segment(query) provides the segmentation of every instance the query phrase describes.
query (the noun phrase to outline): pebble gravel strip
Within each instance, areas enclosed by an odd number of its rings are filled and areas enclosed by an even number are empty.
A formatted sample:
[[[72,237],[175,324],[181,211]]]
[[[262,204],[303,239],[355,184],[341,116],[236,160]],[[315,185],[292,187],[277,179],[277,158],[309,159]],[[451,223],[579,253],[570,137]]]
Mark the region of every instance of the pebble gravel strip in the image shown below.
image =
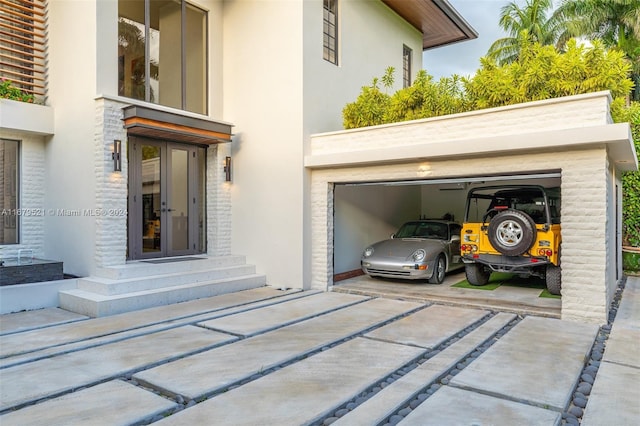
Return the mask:
[[[492,312],[479,320],[462,330],[430,351],[426,352],[423,356],[399,369],[395,372],[371,386],[370,388],[338,409],[328,416],[311,425],[316,426],[325,426],[331,424],[372,397],[390,384],[396,381],[425,362],[485,323],[497,313]],[[432,394],[443,384],[448,384],[448,380],[476,358],[523,318],[517,317],[485,343],[477,348],[465,359],[449,370],[444,372],[440,379],[441,384],[437,383],[427,387],[414,398],[390,416],[384,424],[395,425]]]
[[[585,408],[603,356],[607,340],[610,334],[612,326],[616,316],[626,282],[626,276],[624,276],[617,289],[610,307],[607,324],[601,326],[591,351],[589,359],[582,372],[578,383],[574,392],[572,400],[567,410],[562,413],[562,425],[580,425]]]

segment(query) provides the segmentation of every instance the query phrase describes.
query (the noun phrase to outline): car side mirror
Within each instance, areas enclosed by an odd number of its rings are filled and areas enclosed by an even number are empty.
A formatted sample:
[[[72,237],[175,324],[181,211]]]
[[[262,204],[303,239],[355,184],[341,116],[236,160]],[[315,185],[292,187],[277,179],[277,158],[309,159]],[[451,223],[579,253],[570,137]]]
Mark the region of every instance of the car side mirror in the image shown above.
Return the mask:
[[[395,233],[392,233],[390,236],[391,239],[394,239],[395,237]]]
[[[460,235],[454,235],[451,237],[451,241],[453,242],[456,242],[461,240]]]

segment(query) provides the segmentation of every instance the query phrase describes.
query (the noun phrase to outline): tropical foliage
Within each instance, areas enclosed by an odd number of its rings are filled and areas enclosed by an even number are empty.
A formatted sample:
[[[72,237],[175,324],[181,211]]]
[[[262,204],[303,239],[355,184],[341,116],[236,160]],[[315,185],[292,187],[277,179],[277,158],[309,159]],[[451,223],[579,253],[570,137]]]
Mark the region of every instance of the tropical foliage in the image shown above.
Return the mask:
[[[5,99],[21,101],[21,102],[34,103],[35,99],[33,95],[25,92],[18,88],[14,86],[10,80],[4,79],[0,79],[0,98]]]
[[[517,2],[510,2],[501,9],[501,16],[498,24],[509,36],[495,41],[490,48],[487,56],[494,60],[500,65],[511,63],[517,60],[520,54],[521,47],[527,42],[537,42],[543,45],[556,45],[564,36],[566,30],[561,16],[557,14],[550,14],[553,4],[552,0],[527,0],[524,6],[520,7]]]
[[[623,174],[622,179],[623,203],[623,245],[628,245],[636,247],[640,247],[640,172],[628,172]],[[613,102],[611,110],[614,121],[619,122],[626,122],[630,123],[633,138],[637,155],[640,157],[640,102],[634,102],[627,108],[621,99]]]
[[[573,36],[585,38],[589,40],[601,40],[605,47],[617,49],[624,53],[631,63],[632,67],[632,73],[631,77],[635,84],[632,98],[640,101],[640,0],[564,0],[554,14],[559,19],[563,21],[568,33]]]
[[[425,71],[419,72],[414,84],[391,95],[381,90],[378,79],[374,79],[371,85],[364,87],[355,102],[347,104],[343,110],[343,124],[346,129],[449,114],[473,110],[603,90],[609,90],[614,98],[626,96],[634,85],[628,77],[630,66],[620,51],[607,50],[597,41],[590,47],[579,45],[573,40],[568,43],[566,52],[562,53],[552,46],[543,46],[538,43],[524,41],[518,61],[500,66],[487,57],[481,59],[481,67],[473,77],[467,78],[455,75],[436,80]],[[387,90],[392,86],[393,68],[388,68],[383,78]]]

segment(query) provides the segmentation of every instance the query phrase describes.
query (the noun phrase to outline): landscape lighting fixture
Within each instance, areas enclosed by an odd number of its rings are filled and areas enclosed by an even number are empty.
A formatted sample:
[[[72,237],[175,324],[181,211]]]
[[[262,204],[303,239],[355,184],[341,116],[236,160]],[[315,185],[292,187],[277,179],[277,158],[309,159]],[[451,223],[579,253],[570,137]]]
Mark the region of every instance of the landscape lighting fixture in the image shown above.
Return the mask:
[[[114,171],[121,171],[122,164],[121,163],[121,141],[119,140],[114,140],[113,147],[112,157],[113,163],[113,167]]]
[[[225,159],[224,171],[225,173],[225,180],[226,182],[230,182],[231,180],[231,157],[229,156],[228,155]]]

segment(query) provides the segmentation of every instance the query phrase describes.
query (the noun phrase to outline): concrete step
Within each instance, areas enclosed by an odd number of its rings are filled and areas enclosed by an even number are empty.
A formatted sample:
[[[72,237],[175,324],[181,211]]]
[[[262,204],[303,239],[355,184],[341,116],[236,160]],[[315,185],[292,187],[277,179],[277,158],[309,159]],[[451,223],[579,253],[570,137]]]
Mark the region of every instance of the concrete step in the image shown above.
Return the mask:
[[[175,271],[175,269],[164,269],[169,272],[153,271],[150,275],[119,279],[96,277],[83,278],[78,280],[78,289],[97,294],[109,296],[164,288],[226,279],[230,279],[243,276],[253,275],[256,273],[254,265],[241,264],[232,266],[216,267],[216,269]]]
[[[94,275],[96,277],[118,280],[144,277],[147,276],[183,272],[200,271],[233,266],[244,265],[246,262],[245,256],[240,255],[218,256],[198,255],[182,257],[142,260],[138,261],[130,261],[125,264],[97,269]]]
[[[250,274],[237,277],[228,278],[176,285],[121,294],[109,295],[100,294],[80,289],[67,290],[59,292],[59,299],[60,307],[67,310],[92,317],[100,317],[187,301],[266,286],[266,276],[256,274]]]

